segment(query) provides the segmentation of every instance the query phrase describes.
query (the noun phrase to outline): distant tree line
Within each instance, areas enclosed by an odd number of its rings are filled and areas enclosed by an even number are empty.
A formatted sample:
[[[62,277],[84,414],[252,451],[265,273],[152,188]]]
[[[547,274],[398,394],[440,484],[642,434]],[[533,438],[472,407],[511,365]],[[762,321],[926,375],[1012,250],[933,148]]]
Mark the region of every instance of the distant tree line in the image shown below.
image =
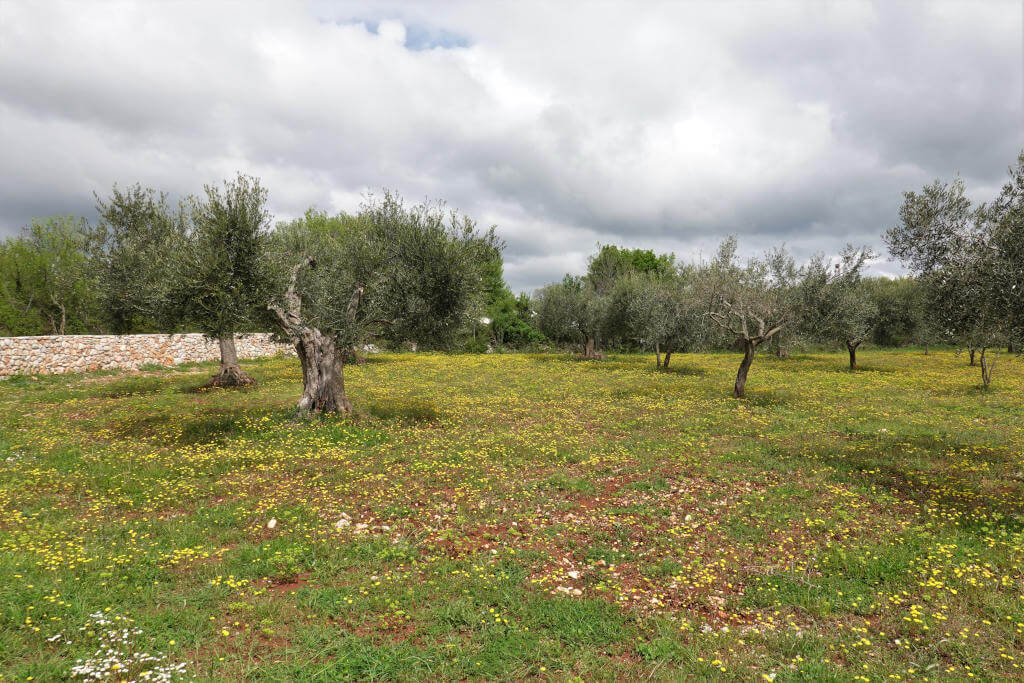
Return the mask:
[[[782,247],[741,263],[735,238],[724,239],[713,259],[698,263],[680,263],[671,255],[655,255],[649,251],[603,246],[591,260],[586,276],[569,276],[536,292],[534,303],[538,328],[552,340],[579,345],[583,359],[601,359],[603,349],[645,349],[654,352],[657,367],[669,368],[673,354],[699,350],[735,348],[743,354],[732,393],[743,397],[747,377],[758,349],[765,344],[774,344],[776,354],[785,355],[788,348],[809,343],[841,345],[849,351],[851,368],[856,368],[856,349],[879,333],[890,343],[909,343],[916,332],[916,318],[897,314],[917,299],[915,280],[866,279],[861,271],[873,255],[870,249],[849,247],[833,262],[820,255],[800,267]]]
[[[864,268],[875,255],[870,247],[849,245],[833,259],[820,254],[800,265],[781,247],[741,263],[734,237],[723,241],[713,259],[698,263],[678,263],[673,255],[657,255],[650,251],[604,246],[591,258],[585,276],[568,276],[537,291],[532,302],[536,328],[553,341],[577,346],[583,359],[601,359],[603,349],[645,349],[654,353],[657,367],[668,368],[672,354],[691,350],[733,348],[743,353],[733,389],[734,396],[743,397],[748,374],[759,348],[768,343],[781,356],[790,348],[812,345],[840,346],[848,351],[850,370],[857,370],[857,351],[866,341],[882,346],[923,345],[953,345],[967,350],[970,365],[979,360],[983,385],[988,388],[1001,349],[1020,349],[1024,339],[1024,151],[998,196],[989,203],[974,207],[966,197],[963,181],[937,182],[904,196],[897,224],[883,235],[891,255],[909,268],[911,275],[895,279],[865,276]]]
[[[875,255],[870,247],[848,245],[834,258],[818,255],[801,265],[781,246],[755,258],[740,260],[735,238],[724,239],[713,258],[695,263],[679,262],[673,255],[609,245],[599,246],[583,276],[569,275],[528,295],[514,295],[503,279],[502,248],[494,228],[479,230],[472,219],[435,201],[409,206],[391,191],[367,199],[357,213],[332,215],[312,208],[298,219],[273,226],[260,180],[242,175],[171,205],[166,194],[136,185],[96,198],[97,222],[66,216],[35,220],[19,235],[0,243],[0,335],[198,331],[220,341],[221,365],[210,386],[244,386],[253,382],[239,367],[233,335],[244,331],[272,330],[295,345],[303,369],[304,389],[298,407],[309,412],[350,411],[342,370],[369,344],[474,351],[575,346],[584,360],[599,360],[607,350],[652,351],[658,368],[669,368],[674,354],[711,349],[734,349],[742,354],[732,393],[741,398],[757,351],[766,345],[778,356],[808,345],[844,347],[853,371],[863,343],[891,346],[950,344],[966,349],[970,363],[980,362],[983,385],[989,386],[1000,350],[1021,348],[1024,337],[1024,151],[998,196],[989,203],[973,206],[960,179],[905,194],[896,225],[883,235],[889,250],[912,274],[896,279],[866,276],[863,269]]]

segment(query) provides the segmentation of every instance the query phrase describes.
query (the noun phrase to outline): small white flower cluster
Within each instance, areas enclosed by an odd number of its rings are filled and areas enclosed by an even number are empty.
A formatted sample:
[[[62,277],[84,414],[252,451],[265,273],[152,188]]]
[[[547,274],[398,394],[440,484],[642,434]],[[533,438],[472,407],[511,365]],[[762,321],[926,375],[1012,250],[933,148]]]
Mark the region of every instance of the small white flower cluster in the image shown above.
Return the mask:
[[[84,660],[79,659],[69,672],[70,677],[87,681],[123,680],[131,683],[140,682],[167,683],[188,678],[185,663],[168,663],[166,654],[134,651],[133,640],[143,632],[131,625],[133,620],[127,617],[98,612],[90,615],[91,620],[79,629],[88,637],[97,637],[100,646],[90,659]]]

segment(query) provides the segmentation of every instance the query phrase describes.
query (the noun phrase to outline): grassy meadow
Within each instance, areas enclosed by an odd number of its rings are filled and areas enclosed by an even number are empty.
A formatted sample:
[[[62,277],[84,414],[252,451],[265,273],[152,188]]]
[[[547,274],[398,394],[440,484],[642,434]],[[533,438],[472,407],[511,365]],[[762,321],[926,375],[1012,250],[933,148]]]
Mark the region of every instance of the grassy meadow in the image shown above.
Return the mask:
[[[345,373],[358,417],[297,421],[292,409],[302,384],[297,361],[285,357],[242,364],[260,384],[252,390],[193,392],[214,370],[213,365],[65,377],[14,378],[0,383],[0,667],[4,680],[161,680],[175,677],[208,680],[464,679],[468,678],[810,680],[996,680],[1021,677],[1024,660],[1024,358],[1002,355],[989,392],[963,353],[867,350],[858,354],[862,370],[850,373],[845,353],[756,358],[745,401],[729,398],[739,354],[676,355],[670,371],[658,371],[651,356],[614,356],[603,362],[579,362],[562,355],[379,355]]]

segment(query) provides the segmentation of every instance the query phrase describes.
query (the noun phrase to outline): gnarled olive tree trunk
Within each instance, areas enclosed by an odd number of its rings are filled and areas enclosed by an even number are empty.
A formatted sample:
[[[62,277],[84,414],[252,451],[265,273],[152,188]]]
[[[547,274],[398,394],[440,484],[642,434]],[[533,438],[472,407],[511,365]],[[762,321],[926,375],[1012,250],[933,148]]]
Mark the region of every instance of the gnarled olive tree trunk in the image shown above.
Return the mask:
[[[220,369],[203,388],[234,388],[254,385],[255,381],[240,368],[234,336],[229,333],[218,338],[220,354]]]
[[[315,267],[316,261],[308,258],[293,268],[289,285],[284,296],[285,307],[270,303],[267,309],[275,314],[280,328],[291,340],[295,347],[303,372],[303,392],[296,409],[304,413],[352,413],[352,406],[347,397],[344,382],[344,364],[349,348],[340,344],[335,336],[303,322],[301,314],[301,297],[296,288],[298,273],[305,267]],[[349,316],[354,317],[363,291],[363,287],[357,287],[353,294],[348,307]]]
[[[603,359],[603,354],[596,349],[597,341],[595,337],[587,337],[584,347],[583,359],[590,360],[599,360]]]
[[[733,398],[743,398],[745,394],[745,385],[749,371],[754,359],[757,347],[763,343],[770,340],[782,331],[786,323],[782,322],[770,327],[762,318],[756,315],[752,315],[742,309],[738,312],[727,306],[727,312],[713,312],[709,314],[712,320],[737,336],[737,340],[742,346],[744,355],[737,373],[733,394]],[[748,317],[757,322],[757,333],[751,332]]]
[[[331,413],[335,412],[352,413],[352,407],[346,395],[344,383],[344,350],[339,348],[333,338],[312,327],[301,325],[295,331],[294,344],[303,370],[303,393],[297,405],[299,411],[309,413]]]
[[[664,359],[662,363],[662,368],[666,370],[669,366],[670,361],[673,351],[667,348],[664,354]]]

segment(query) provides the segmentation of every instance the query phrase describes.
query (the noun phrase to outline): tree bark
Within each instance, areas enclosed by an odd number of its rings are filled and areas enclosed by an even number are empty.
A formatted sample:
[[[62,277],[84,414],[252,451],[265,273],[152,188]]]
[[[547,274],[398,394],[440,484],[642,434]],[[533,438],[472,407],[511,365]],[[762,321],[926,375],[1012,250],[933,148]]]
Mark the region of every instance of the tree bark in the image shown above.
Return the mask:
[[[666,369],[668,368],[672,352],[671,350],[666,350],[664,357],[662,368]]]
[[[603,358],[602,354],[596,350],[596,339],[593,337],[588,337],[585,345],[583,358],[589,360],[599,360]]]
[[[203,388],[235,388],[255,385],[255,381],[240,368],[237,353],[234,336],[229,334],[218,338],[220,353],[220,369]]]
[[[352,413],[352,407],[345,390],[343,373],[344,363],[344,351],[338,349],[334,340],[314,327],[302,326],[295,337],[295,347],[303,372],[303,393],[297,405],[298,411],[306,413],[331,413],[335,412]]]
[[[857,370],[856,351],[860,343],[861,342],[853,342],[847,341],[847,345],[849,353],[849,364],[850,370]]]
[[[733,396],[736,398],[743,398],[747,376],[755,355],[756,345],[754,341],[749,339],[742,340],[744,353],[736,378]]]
[[[991,382],[995,364],[999,354],[999,349],[997,348],[995,352],[995,358],[987,358],[987,347],[981,347],[980,360],[983,384],[984,388],[987,390]]]
[[[972,347],[969,350],[969,366],[975,366],[975,361],[976,349]]]
[[[303,372],[303,392],[296,408],[303,413],[352,413],[352,406],[347,397],[344,383],[343,368],[348,348],[338,348],[336,339],[317,328],[304,324],[301,315],[301,296],[297,289],[297,276],[304,267],[315,268],[315,259],[306,258],[292,269],[289,285],[284,296],[285,308],[270,302],[266,308],[274,313],[281,330],[293,341]],[[364,289],[358,285],[353,292],[348,307],[348,315],[354,319]]]

